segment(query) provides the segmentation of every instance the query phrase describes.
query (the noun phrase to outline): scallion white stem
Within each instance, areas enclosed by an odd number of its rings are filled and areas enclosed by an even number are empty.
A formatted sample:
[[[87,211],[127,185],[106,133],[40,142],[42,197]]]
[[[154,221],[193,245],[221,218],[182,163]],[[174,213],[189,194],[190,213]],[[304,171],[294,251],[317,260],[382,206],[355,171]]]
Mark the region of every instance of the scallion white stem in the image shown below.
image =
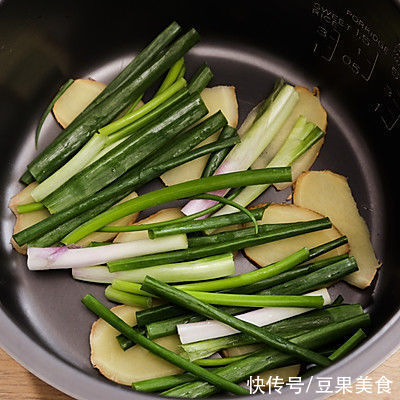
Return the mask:
[[[161,265],[157,266],[110,273],[107,267],[95,267],[77,268],[72,270],[72,274],[75,279],[89,282],[102,283],[110,283],[117,279],[126,281],[142,283],[147,275],[165,282],[184,282],[205,280],[228,276],[235,272],[235,268],[232,253],[204,258],[194,261]]]
[[[127,137],[123,137],[117,141],[107,145],[107,143],[105,143],[105,147],[102,148],[98,153],[88,164],[88,165],[91,164],[96,161],[102,157],[125,140],[127,139]]]
[[[106,246],[83,248],[55,247],[42,248],[36,247],[30,247],[27,252],[28,258],[28,269],[33,270],[62,269],[71,268],[78,268],[104,264],[110,261],[127,258],[176,250],[184,249],[188,247],[187,236],[182,234],[152,240],[145,239],[122,243],[111,244]]]
[[[272,160],[267,164],[262,166],[262,168],[280,167],[289,166],[313,145],[323,137],[324,132],[314,124],[308,121],[304,116],[300,116],[286,140]],[[264,185],[258,185],[248,186],[241,191],[235,199],[240,205],[245,206],[249,204],[259,196],[271,185],[266,184]],[[217,212],[214,216],[228,214],[236,211],[236,209],[228,205]],[[261,167],[260,163],[257,167]]]
[[[36,202],[39,202],[57,189],[63,184],[89,164],[104,147],[107,138],[102,135],[95,133],[92,137],[79,152],[64,165],[53,174],[37,186],[31,193],[32,196]]]
[[[210,339],[227,336],[228,336],[239,332],[237,330],[221,322],[214,320],[208,320],[197,322],[177,325],[177,330],[182,344],[185,344]],[[237,318],[260,327],[297,315],[310,311],[310,308],[290,307],[266,307],[263,308],[237,315],[236,316]],[[305,296],[323,296],[325,305],[331,304],[331,298],[326,288],[305,294]]]

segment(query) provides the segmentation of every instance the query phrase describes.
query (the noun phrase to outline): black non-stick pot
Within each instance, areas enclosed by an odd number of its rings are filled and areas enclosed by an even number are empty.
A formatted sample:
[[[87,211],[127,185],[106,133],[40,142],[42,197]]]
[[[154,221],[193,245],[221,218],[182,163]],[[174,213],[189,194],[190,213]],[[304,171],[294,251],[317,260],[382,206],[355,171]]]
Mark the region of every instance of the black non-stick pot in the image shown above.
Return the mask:
[[[78,399],[135,399],[151,397],[114,384],[99,375],[90,365],[88,336],[93,317],[79,302],[88,291],[103,298],[103,287],[73,281],[69,271],[29,272],[26,267],[26,258],[14,252],[9,244],[14,218],[6,207],[10,197],[20,190],[18,178],[34,155],[34,130],[41,113],[61,84],[69,77],[89,77],[108,82],[146,42],[174,19],[186,27],[197,27],[203,40],[187,57],[189,74],[204,60],[209,63],[215,75],[213,84],[231,84],[236,86],[240,107],[241,120],[254,105],[267,94],[276,78],[282,76],[289,82],[309,87],[318,86],[329,118],[326,144],[312,169],[329,169],[347,176],[361,213],[370,228],[374,248],[383,265],[371,287],[362,292],[341,282],[329,290],[334,294],[341,293],[347,302],[360,302],[371,312],[372,324],[368,340],[352,354],[323,372],[324,377],[357,377],[370,371],[400,345],[400,272],[396,244],[398,232],[399,213],[396,207],[400,122],[400,10],[398,2],[387,0],[341,1],[271,0],[262,2],[202,1],[197,2],[155,1],[140,2],[61,1],[0,0],[0,182],[1,192],[0,343],[15,359],[43,380]],[[316,382],[312,384],[298,396],[287,390],[270,398],[315,399],[325,395],[316,393]],[[54,121],[48,120],[43,128],[42,147],[61,130]],[[271,188],[261,200],[284,201],[289,191],[277,193]],[[247,259],[240,258],[238,264],[241,271],[252,267]],[[141,192],[162,186],[158,181],[144,188]]]

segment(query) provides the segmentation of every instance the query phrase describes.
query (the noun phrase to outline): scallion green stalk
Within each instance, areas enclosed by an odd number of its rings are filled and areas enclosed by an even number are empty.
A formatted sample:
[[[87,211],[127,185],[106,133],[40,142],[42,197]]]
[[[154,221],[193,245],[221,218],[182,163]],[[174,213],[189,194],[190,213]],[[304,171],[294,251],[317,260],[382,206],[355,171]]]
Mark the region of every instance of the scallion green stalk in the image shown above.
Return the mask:
[[[199,213],[186,216],[167,221],[145,224],[132,225],[124,226],[106,226],[98,230],[101,232],[128,232],[137,231],[150,230],[154,228],[160,228],[175,224],[194,221],[196,218],[201,217],[214,211],[219,209],[219,208],[223,207],[223,203],[220,203],[212,207]],[[195,151],[196,152],[201,149],[206,147],[213,146],[220,141],[217,141],[212,144],[203,146]],[[234,199],[236,193],[233,193],[230,197],[230,199]],[[223,143],[235,139],[229,139],[222,142]]]
[[[184,77],[184,76],[186,72],[186,66],[187,65],[183,64],[181,70],[180,69],[179,73],[177,77],[177,80],[183,77]]]
[[[256,295],[252,294],[248,295],[224,293],[214,293],[198,291],[191,291],[184,289],[180,289],[192,296],[208,304],[229,306],[248,307],[292,307],[315,308],[319,308],[323,306],[324,300],[322,296],[307,296],[285,295]]]
[[[116,132],[139,119],[155,109],[171,97],[180,90],[186,86],[186,81],[184,78],[180,78],[179,80],[174,83],[164,91],[155,96],[152,100],[149,101],[139,108],[134,110],[130,113],[125,115],[119,119],[110,123],[97,131],[104,136],[108,136]]]
[[[138,105],[142,99],[144,94],[143,94],[139,96],[133,101],[133,102],[129,108],[127,109],[125,114],[128,114],[132,112]]]
[[[35,146],[37,149],[39,138],[43,124],[47,117],[50,113],[53,107],[56,102],[66,91],[74,82],[74,79],[70,79],[65,83],[63,84],[57,93],[44,112],[41,117],[35,133]]]
[[[155,95],[156,96],[166,91],[173,83],[179,79],[178,77],[181,71],[184,67],[184,59],[183,57],[180,59],[171,67],[162,83]]]
[[[329,356],[327,357],[333,362],[338,360],[344,357],[348,354],[364,340],[367,336],[363,330],[360,329],[353,335],[342,345]],[[314,375],[322,369],[318,367],[311,368],[302,375],[302,378],[305,378],[309,376]]]
[[[329,357],[332,361],[336,361],[342,358],[355,348],[359,343],[367,337],[366,333],[361,329],[359,329],[355,334],[348,339],[345,343],[332,353]]]
[[[211,70],[207,64],[203,64],[202,66],[198,68],[198,69],[193,76],[188,86],[188,89],[190,93],[201,93],[202,90],[206,87],[213,77],[212,71]]]
[[[193,361],[195,364],[200,365],[206,367],[218,367],[227,365],[240,360],[248,356],[246,355],[241,355],[243,356],[238,356],[219,358],[211,358],[201,359]]]
[[[19,179],[20,182],[26,185],[28,185],[34,182],[35,182],[35,178],[33,176],[29,171],[30,170],[26,170],[23,174]]]
[[[158,392],[179,386],[186,383],[195,381],[197,379],[191,375],[192,374],[185,374],[175,375],[158,378],[154,378],[137,382],[132,383],[132,388],[140,392]]]
[[[211,217],[200,220],[194,220],[182,222],[178,222],[167,224],[163,226],[156,227],[149,229],[149,238],[156,238],[176,234],[176,232],[188,233],[200,231],[211,228],[219,228],[248,222],[252,221],[247,214],[240,212],[236,212],[228,216],[216,217],[217,218]],[[248,210],[254,217],[257,221],[261,219],[265,210],[269,206],[268,205],[251,210]]]
[[[45,209],[44,205],[42,203],[38,202],[33,202],[31,203],[20,205],[17,206],[17,212],[20,214],[28,213]]]

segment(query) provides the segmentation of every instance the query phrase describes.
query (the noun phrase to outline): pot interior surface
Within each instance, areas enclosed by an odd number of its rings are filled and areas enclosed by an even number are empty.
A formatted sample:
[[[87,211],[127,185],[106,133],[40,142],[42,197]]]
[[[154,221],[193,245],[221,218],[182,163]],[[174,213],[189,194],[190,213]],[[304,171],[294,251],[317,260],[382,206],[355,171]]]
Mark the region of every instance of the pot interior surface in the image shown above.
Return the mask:
[[[104,380],[90,365],[88,337],[93,317],[79,301],[85,294],[91,293],[104,301],[104,286],[73,281],[70,271],[28,272],[25,258],[13,251],[9,242],[15,218],[7,208],[9,198],[21,189],[18,179],[34,155],[34,133],[39,116],[59,86],[69,77],[88,77],[108,83],[156,32],[175,19],[186,27],[195,26],[202,35],[202,42],[187,55],[188,77],[204,60],[209,64],[215,76],[211,85],[227,84],[236,86],[241,121],[254,106],[269,93],[276,79],[281,76],[291,83],[320,89],[322,102],[328,113],[328,127],[326,141],[313,169],[329,169],[347,177],[361,214],[368,224],[376,254],[383,265],[371,287],[362,291],[343,283],[335,284],[329,292],[343,295],[347,303],[359,302],[371,312],[372,323],[371,334],[378,334],[400,307],[400,274],[392,241],[397,230],[398,214],[393,195],[396,153],[394,139],[399,130],[400,101],[399,88],[400,66],[399,16],[394,4],[382,1],[382,9],[371,15],[364,4],[335,2],[272,1],[257,10],[236,10],[219,1],[213,8],[165,7],[128,6],[125,2],[118,7],[91,8],[91,1],[79,2],[80,11],[71,9],[65,4],[30,5],[22,0],[0,5],[0,138],[3,154],[0,162],[2,214],[0,288],[0,307],[17,326],[47,351],[85,374]],[[39,150],[61,131],[51,117],[43,126]],[[255,202],[285,202],[291,190],[278,192],[271,188]],[[240,254],[236,263],[240,272],[247,271],[255,267]],[[140,194],[163,186],[158,180],[142,188]],[[152,209],[142,213],[142,218],[156,210]]]

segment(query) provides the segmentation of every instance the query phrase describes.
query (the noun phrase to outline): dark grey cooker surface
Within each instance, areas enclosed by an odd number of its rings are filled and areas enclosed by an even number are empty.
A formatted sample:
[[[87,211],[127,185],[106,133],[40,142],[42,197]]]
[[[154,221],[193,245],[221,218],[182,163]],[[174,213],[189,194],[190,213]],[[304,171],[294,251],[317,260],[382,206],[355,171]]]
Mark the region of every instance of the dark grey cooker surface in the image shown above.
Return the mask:
[[[34,154],[34,132],[39,116],[59,86],[69,77],[90,77],[108,83],[137,51],[167,24],[175,19],[186,27],[195,26],[202,35],[202,41],[187,57],[189,75],[201,62],[208,61],[215,75],[212,85],[231,84],[236,86],[241,120],[253,106],[268,93],[277,77],[282,76],[290,82],[310,87],[318,86],[329,117],[327,140],[313,169],[329,169],[347,176],[360,210],[370,229],[375,250],[383,266],[371,288],[361,291],[342,283],[335,285],[331,292],[343,294],[347,302],[361,302],[371,313],[373,323],[369,340],[355,352],[324,372],[323,376],[357,376],[370,370],[400,345],[400,270],[396,258],[398,211],[395,206],[396,166],[398,148],[394,145],[400,130],[400,13],[395,4],[389,1],[341,2],[277,1],[245,3],[239,8],[230,2],[148,4],[117,1],[104,5],[89,1],[53,2],[48,1],[34,2],[17,0],[0,2],[0,104],[1,192],[0,345],[37,376],[78,399],[123,399],[151,397],[111,383],[98,374],[89,363],[88,333],[94,318],[79,302],[88,291],[104,300],[104,286],[73,281],[68,271],[27,272],[25,257],[18,254],[9,245],[14,219],[7,207],[8,199],[20,190],[17,180]],[[307,393],[295,396],[289,390],[269,398],[311,399],[319,397],[312,384]],[[41,147],[59,132],[57,124],[49,118],[44,125]],[[259,201],[285,201],[290,191],[278,192],[270,189]],[[237,264],[240,271],[255,268],[241,255]],[[141,189],[142,193],[162,186],[156,181]],[[155,211],[147,210],[142,217]]]

